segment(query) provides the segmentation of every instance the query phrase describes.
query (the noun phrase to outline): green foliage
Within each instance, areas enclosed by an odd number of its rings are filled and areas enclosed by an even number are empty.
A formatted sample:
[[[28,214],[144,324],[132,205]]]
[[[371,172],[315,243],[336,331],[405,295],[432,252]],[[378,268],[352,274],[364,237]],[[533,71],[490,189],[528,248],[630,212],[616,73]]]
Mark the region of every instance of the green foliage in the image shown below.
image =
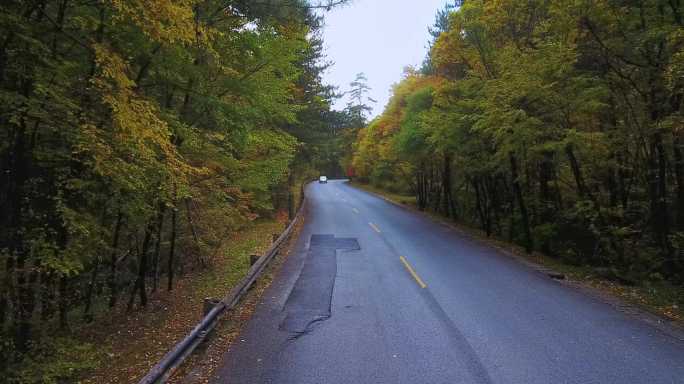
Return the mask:
[[[0,340],[18,351],[12,360],[33,368],[6,377],[37,375],[29,380],[50,382],[68,377],[68,371],[82,369],[67,357],[50,362],[46,355],[65,351],[39,330],[59,328],[62,335],[77,316],[91,322],[95,309],[109,305],[112,311],[127,301],[129,310],[147,304],[147,295],[159,289],[161,277],[167,275],[172,288],[175,273],[208,265],[229,234],[261,216],[275,216],[286,207],[291,182],[310,147],[318,148],[315,133],[330,131],[332,90],[322,83],[320,20],[307,1],[269,2],[268,6],[242,1],[148,0],[119,0],[107,2],[33,1],[5,1],[0,18],[0,212]],[[0,361],[11,353],[3,347]]]
[[[101,359],[105,358],[104,353],[98,350],[95,345],[79,342],[71,338],[58,337],[41,340],[33,346],[31,355],[23,359],[20,367],[6,377],[8,383],[27,384],[56,384],[71,380],[86,371],[95,367]]]
[[[438,14],[430,56],[420,74],[410,70],[394,90],[394,94],[383,114],[359,132],[352,157],[360,179],[387,188],[412,190],[421,209],[432,209],[459,220],[481,226],[483,230],[559,258],[571,264],[608,268],[616,280],[630,283],[665,279],[677,284],[684,282],[681,235],[684,231],[684,159],[681,142],[684,102],[684,80],[680,75],[683,46],[681,4],[648,1],[637,4],[607,1],[584,2],[550,1],[476,0]]]
[[[247,149],[245,153],[245,158],[248,162],[248,166],[242,169],[236,183],[244,190],[254,195],[254,208],[267,211],[272,210],[270,190],[273,185],[279,185],[286,182],[289,171],[289,167],[294,158],[296,142],[294,138],[286,133],[268,130],[270,131],[255,131],[250,133],[247,142]]]
[[[419,153],[423,150],[431,150],[427,141],[428,133],[425,128],[424,123],[424,112],[431,108],[433,100],[433,89],[429,87],[428,88],[420,89],[406,97],[406,105],[403,118],[400,124],[400,129],[396,136],[394,144],[400,152],[406,154]]]

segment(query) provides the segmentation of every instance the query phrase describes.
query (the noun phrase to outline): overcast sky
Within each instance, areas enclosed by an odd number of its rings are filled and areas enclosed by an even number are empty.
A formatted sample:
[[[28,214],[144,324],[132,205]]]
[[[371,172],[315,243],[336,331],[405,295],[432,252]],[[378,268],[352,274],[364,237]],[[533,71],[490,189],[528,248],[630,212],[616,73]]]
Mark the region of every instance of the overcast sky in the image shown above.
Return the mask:
[[[324,77],[327,83],[340,86],[340,90],[345,91],[357,73],[364,72],[372,89],[371,97],[379,101],[374,107],[373,117],[381,113],[389,98],[391,85],[400,80],[404,69],[407,65],[420,66],[426,53],[429,36],[427,28],[433,24],[436,12],[444,6],[447,0],[351,0],[351,4],[337,8],[325,14],[324,42],[327,56],[334,64],[327,72]],[[340,110],[347,103],[343,99],[336,107]]]

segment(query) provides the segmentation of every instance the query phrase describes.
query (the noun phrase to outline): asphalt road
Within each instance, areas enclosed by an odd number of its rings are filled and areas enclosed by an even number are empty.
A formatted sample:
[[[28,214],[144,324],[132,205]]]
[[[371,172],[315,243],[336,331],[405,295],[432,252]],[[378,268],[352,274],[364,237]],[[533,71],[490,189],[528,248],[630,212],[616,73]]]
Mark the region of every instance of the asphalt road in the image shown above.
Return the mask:
[[[675,333],[664,332],[641,320],[527,267],[496,250],[468,239],[454,230],[338,181],[311,184],[307,190],[308,206],[305,224],[296,246],[235,345],[228,351],[213,383],[276,383],[280,384],[365,383],[603,383],[684,383],[684,341]]]

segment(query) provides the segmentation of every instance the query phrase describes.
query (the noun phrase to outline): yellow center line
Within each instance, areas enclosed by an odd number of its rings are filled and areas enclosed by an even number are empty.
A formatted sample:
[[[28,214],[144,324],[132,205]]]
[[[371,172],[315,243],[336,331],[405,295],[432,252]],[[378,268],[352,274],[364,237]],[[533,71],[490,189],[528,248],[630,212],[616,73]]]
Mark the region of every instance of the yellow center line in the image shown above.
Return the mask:
[[[359,213],[358,209],[354,208],[352,209],[354,213],[358,214]]]
[[[381,231],[375,224],[371,223],[368,224],[378,233],[381,233]]]
[[[410,265],[404,256],[400,256],[401,261],[412,276],[418,284],[422,289],[426,288],[427,286],[414,270]]]

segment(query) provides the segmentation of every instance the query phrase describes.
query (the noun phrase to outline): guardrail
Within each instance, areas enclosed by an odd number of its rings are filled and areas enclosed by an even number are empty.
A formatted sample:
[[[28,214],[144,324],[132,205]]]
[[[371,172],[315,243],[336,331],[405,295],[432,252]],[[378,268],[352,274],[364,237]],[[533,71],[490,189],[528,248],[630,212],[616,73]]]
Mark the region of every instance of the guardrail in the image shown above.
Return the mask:
[[[235,307],[256,281],[270,261],[278,254],[280,248],[291,235],[296,224],[301,218],[305,203],[304,184],[302,184],[300,206],[295,216],[281,235],[277,238],[269,249],[252,265],[247,274],[228,294],[225,298],[217,303],[182,341],[177,344],[140,380],[138,384],[158,384],[165,383],[178,368],[215,327],[221,315]]]

